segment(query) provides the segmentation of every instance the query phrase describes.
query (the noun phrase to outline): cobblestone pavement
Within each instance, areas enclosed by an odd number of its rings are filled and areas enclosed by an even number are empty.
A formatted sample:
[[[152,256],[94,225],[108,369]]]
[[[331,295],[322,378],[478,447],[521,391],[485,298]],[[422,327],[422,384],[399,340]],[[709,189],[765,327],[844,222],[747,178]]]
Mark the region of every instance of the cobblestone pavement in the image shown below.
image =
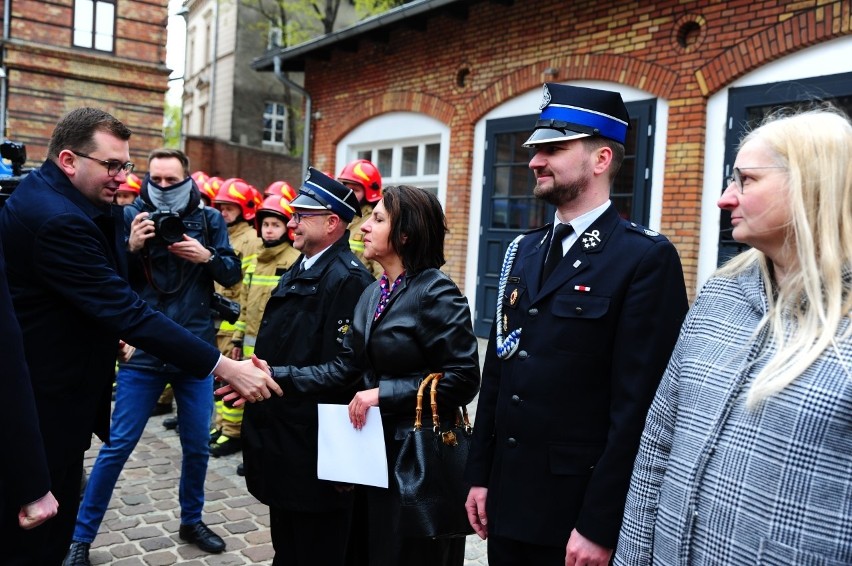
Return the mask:
[[[227,550],[219,555],[206,554],[193,545],[184,543],[178,536],[179,519],[178,489],[181,455],[178,435],[162,426],[163,417],[151,417],[142,438],[124,468],[97,536],[91,548],[90,557],[93,565],[136,566],[167,566],[173,564],[223,566],[254,564],[269,565],[274,554],[270,540],[268,508],[248,493],[244,478],[237,475],[235,469],[242,459],[240,454],[210,459],[206,481],[206,498],[203,520],[226,541]],[[485,543],[473,535],[467,538],[465,566],[487,566]],[[88,473],[94,463],[100,443],[96,439],[86,456],[85,465]],[[480,341],[480,353],[484,350],[484,341]],[[475,413],[475,403],[471,412]]]

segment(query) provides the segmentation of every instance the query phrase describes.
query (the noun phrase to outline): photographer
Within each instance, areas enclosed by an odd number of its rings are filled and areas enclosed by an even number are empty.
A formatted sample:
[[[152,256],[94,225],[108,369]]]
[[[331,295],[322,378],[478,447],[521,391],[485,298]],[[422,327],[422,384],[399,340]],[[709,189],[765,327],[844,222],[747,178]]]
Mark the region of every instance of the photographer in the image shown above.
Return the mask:
[[[229,244],[226,226],[220,213],[202,204],[199,190],[189,175],[189,160],[180,150],[158,148],[149,155],[149,173],[144,181],[139,198],[124,209],[124,219],[129,232],[128,246],[130,282],[141,298],[192,333],[215,345],[215,333],[210,308],[214,281],[227,286],[236,283],[240,277],[239,261]],[[95,538],[119,474],[137,442],[165,384],[171,383],[178,409],[180,439],[183,453],[180,487],[181,524],[179,536],[207,552],[216,553],[225,550],[225,542],[201,521],[204,498],[204,484],[209,456],[207,440],[213,405],[213,379],[195,380],[184,379],[181,370],[138,348],[129,361],[119,365],[118,383],[109,444],[102,447],[93,468],[77,518],[68,564],[87,564],[89,545]]]

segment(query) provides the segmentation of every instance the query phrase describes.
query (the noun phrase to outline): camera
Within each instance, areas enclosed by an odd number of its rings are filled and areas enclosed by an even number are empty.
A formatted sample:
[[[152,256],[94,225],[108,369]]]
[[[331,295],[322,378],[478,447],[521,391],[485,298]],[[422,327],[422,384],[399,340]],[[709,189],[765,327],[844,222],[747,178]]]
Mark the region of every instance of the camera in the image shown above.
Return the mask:
[[[157,243],[173,244],[182,241],[185,228],[183,221],[178,213],[168,210],[159,210],[149,214],[149,219],[154,222],[154,237],[151,241]]]
[[[213,311],[222,319],[232,324],[238,320],[241,312],[241,306],[238,302],[230,300],[218,293],[213,293],[210,306]]]
[[[24,144],[7,140],[0,144],[0,156],[11,161],[11,175],[5,174],[0,174],[0,208],[4,204],[6,200],[16,188],[20,182],[27,174],[23,169],[23,165],[27,159],[26,148]]]

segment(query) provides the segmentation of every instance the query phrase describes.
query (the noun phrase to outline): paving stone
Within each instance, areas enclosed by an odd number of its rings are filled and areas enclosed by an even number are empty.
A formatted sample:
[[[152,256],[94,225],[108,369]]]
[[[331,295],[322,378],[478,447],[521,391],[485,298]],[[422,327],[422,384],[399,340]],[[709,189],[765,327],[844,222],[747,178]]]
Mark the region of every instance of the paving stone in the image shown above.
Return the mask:
[[[141,555],[142,551],[136,544],[129,543],[125,544],[120,544],[112,546],[110,549],[111,554],[116,558],[124,558]]]

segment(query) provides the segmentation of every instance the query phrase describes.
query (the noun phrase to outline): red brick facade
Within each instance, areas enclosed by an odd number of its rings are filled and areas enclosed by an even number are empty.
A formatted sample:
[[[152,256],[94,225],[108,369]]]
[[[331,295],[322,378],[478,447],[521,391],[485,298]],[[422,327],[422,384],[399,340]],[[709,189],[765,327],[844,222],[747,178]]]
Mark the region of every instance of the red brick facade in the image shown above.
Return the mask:
[[[165,65],[167,0],[117,0],[114,33],[114,53],[72,46],[74,0],[14,0],[11,4],[10,37],[3,42],[4,54],[3,64],[7,72],[6,137],[26,144],[30,166],[36,166],[45,158],[47,142],[58,119],[72,109],[87,105],[104,109],[126,123],[134,133],[131,139],[131,159],[144,169],[148,151],[163,144],[162,132],[164,96],[168,86],[168,70]]]
[[[448,243],[446,270],[457,281],[464,282],[470,209],[469,192],[475,124],[490,110],[520,94],[540,87],[543,81],[599,80],[625,84],[666,100],[669,107],[661,230],[673,240],[682,256],[689,290],[695,290],[701,211],[707,98],[746,73],[806,47],[850,34],[852,4],[847,0],[756,1],[752,0],[709,1],[585,1],[539,0],[535,2],[479,2],[468,6],[467,19],[443,15],[429,19],[425,30],[399,29],[392,32],[385,43],[360,40],[357,50],[335,50],[330,60],[306,59],[306,87],[323,119],[314,123],[312,163],[333,163],[337,143],[358,124],[383,112],[408,111],[426,114],[448,125],[451,131],[446,209],[452,238]],[[458,86],[457,75],[462,68],[469,71],[463,86]],[[547,68],[558,69],[556,76],[544,77]]]

